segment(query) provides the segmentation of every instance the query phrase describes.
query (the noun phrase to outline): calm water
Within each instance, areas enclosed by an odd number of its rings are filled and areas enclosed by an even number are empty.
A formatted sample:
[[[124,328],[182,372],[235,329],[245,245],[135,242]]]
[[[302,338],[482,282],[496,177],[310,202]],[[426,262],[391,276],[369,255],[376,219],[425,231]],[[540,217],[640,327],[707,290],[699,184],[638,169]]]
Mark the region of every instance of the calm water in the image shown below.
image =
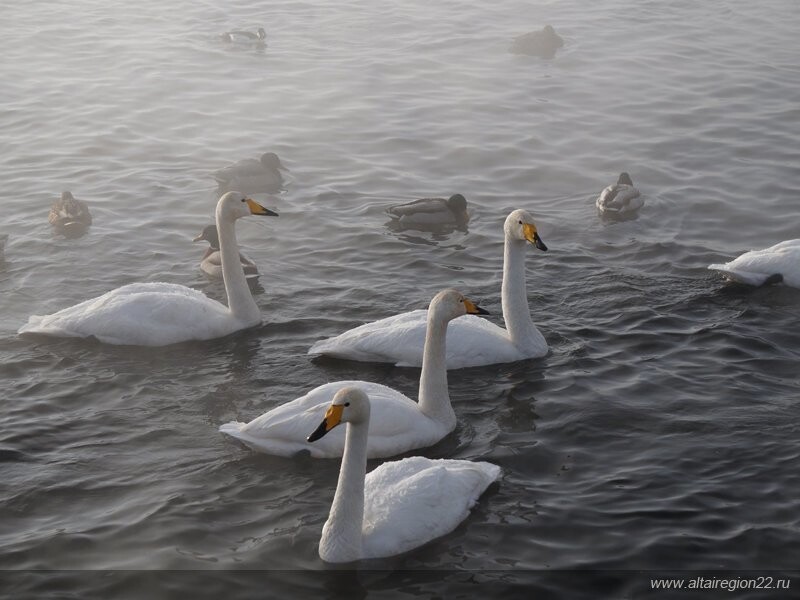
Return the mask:
[[[332,592],[315,547],[334,492],[339,462],[259,456],[218,433],[219,423],[247,420],[326,381],[349,378],[376,380],[415,396],[419,370],[309,359],[305,351],[316,340],[373,319],[426,305],[436,290],[453,286],[482,301],[500,323],[501,224],[511,208],[529,208],[550,251],[527,253],[530,311],[553,349],[544,360],[453,372],[448,379],[459,428],[423,455],[490,460],[505,472],[456,532],[406,555],[364,566],[391,570],[401,583],[355,581],[354,586],[423,597],[475,579],[536,586],[566,595],[566,583],[543,584],[549,570],[589,569],[601,586],[604,572],[621,569],[796,569],[800,552],[800,332],[797,327],[800,289],[731,287],[704,267],[753,248],[800,236],[800,37],[800,12],[795,0],[547,2],[306,2],[6,2],[0,29],[1,232],[10,234],[0,275],[0,461],[0,567],[7,569],[276,569],[271,578],[293,592]],[[210,171],[268,150],[277,152],[292,173],[285,193],[255,196],[281,218],[238,222],[239,242],[260,267],[264,326],[220,340],[147,350],[72,340],[20,339],[15,332],[30,314],[46,314],[129,282],[170,280],[224,299],[222,285],[209,283],[197,266],[203,249],[189,241],[212,217],[217,196]],[[463,192],[475,213],[468,231],[440,235],[388,229],[383,211],[392,202]],[[623,170],[628,170],[647,200],[638,220],[606,225],[595,216],[594,197]],[[84,595],[115,595],[149,576],[132,572],[118,585],[67,572],[21,576],[13,593],[38,595],[62,584]],[[52,235],[46,217],[50,203],[64,188],[90,203],[95,222],[86,237],[67,241]],[[566,42],[551,61],[509,54],[509,39],[548,23]],[[217,39],[228,28],[262,26],[269,32],[267,48],[233,48]],[[188,577],[173,589],[190,594],[209,589]],[[404,578],[404,570],[444,571]]]

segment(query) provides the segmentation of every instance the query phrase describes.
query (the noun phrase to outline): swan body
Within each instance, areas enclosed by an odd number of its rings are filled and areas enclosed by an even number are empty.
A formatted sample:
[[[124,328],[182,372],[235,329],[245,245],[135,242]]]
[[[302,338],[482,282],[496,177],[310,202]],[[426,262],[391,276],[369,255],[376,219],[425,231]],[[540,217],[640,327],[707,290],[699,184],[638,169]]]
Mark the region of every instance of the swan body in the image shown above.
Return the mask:
[[[41,334],[62,337],[94,337],[104,343],[127,345],[159,346],[191,340],[202,340],[225,336],[238,330],[258,325],[261,321],[261,313],[251,294],[238,259],[234,225],[236,219],[250,214],[277,216],[239,192],[229,192],[221,197],[217,205],[216,219],[221,241],[222,266],[229,307],[209,298],[197,290],[171,283],[137,283],[124,286],[50,315],[30,317],[28,322],[19,329],[20,334]]]
[[[547,59],[552,59],[555,55],[556,51],[563,46],[563,40],[555,31],[552,26],[546,25],[542,30],[521,35],[514,38],[510,50],[512,53],[529,55]]]
[[[212,279],[223,279],[222,265],[218,234],[216,226],[212,224],[205,227],[199,235],[193,238],[193,242],[206,241],[209,243],[209,247],[201,259],[200,265],[201,269]],[[259,272],[255,263],[243,253],[239,252],[239,259],[247,280],[259,278]]]
[[[604,216],[619,216],[621,217],[633,215],[643,206],[644,201],[640,194],[639,190],[635,188],[629,174],[624,172],[619,175],[617,183],[609,186],[604,189],[596,200],[596,206],[600,214]]]
[[[69,237],[78,237],[84,234],[89,226],[92,222],[92,218],[86,203],[73,197],[70,191],[64,191],[61,195],[60,199],[53,202],[48,217],[49,223],[54,227],[55,231]]]
[[[398,391],[376,383],[357,381],[340,381],[319,386],[303,396],[269,411],[248,423],[232,422],[222,425],[220,431],[238,439],[254,450],[284,456],[290,456],[306,450],[315,458],[341,457],[344,447],[344,432],[335,432],[317,444],[307,443],[306,437],[310,428],[317,424],[327,405],[341,389],[356,385],[364,388],[371,397],[373,415],[367,442],[367,455],[371,458],[387,457],[436,443],[455,428],[456,418],[450,403],[447,386],[447,375],[444,363],[448,322],[466,312],[481,314],[485,312],[455,290],[444,290],[435,296],[430,305],[424,359],[419,388],[419,402],[415,402]]]
[[[527,211],[520,209],[510,213],[505,222],[505,251],[502,296],[503,313],[506,329],[482,319],[467,315],[457,318],[450,324],[447,334],[447,369],[454,369],[517,361],[544,356],[548,351],[547,342],[531,320],[527,299],[525,276],[525,246],[529,242],[541,250],[547,249],[538,234],[532,217]],[[416,310],[362,325],[332,338],[316,342],[309,350],[309,354],[318,354],[339,358],[369,362],[386,362],[401,366],[420,366],[422,362],[427,310]]]
[[[469,220],[466,200],[462,194],[455,194],[447,198],[426,198],[392,206],[387,209],[388,214],[394,218],[403,226],[428,226],[445,225],[464,226]]]
[[[790,287],[800,288],[800,238],[781,242],[766,249],[748,251],[730,262],[722,264],[711,264],[708,268],[722,273],[731,280],[747,284],[758,286],[768,283],[775,283],[782,282]]]
[[[262,28],[258,28],[257,32],[252,32],[244,30],[235,30],[221,34],[221,39],[226,42],[238,44],[264,44],[266,37],[266,31]]]
[[[344,387],[336,393],[320,427],[309,436],[309,441],[317,443],[340,423],[347,423],[346,439],[338,483],[328,520],[323,527],[319,547],[319,555],[325,562],[338,563],[390,556],[411,550],[452,531],[463,521],[486,488],[500,476],[501,468],[490,463],[461,460],[434,460],[417,456],[384,463],[366,475],[367,441],[372,428],[370,410],[373,403],[369,394],[357,387]]]
[[[213,176],[221,190],[237,190],[245,193],[278,192],[282,188],[284,181],[281,171],[285,169],[276,153],[269,152],[264,154],[258,159],[244,159],[213,172]]]

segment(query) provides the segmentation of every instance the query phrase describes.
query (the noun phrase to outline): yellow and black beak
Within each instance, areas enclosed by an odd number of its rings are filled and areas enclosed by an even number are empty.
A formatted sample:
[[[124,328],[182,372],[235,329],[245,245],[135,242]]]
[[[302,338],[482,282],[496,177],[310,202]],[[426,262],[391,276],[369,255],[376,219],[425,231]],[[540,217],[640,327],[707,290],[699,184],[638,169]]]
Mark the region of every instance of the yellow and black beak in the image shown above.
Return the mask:
[[[464,303],[466,310],[467,314],[480,315],[486,315],[490,314],[488,311],[478,306],[472,301],[467,298],[464,298]]]
[[[274,216],[278,218],[279,214],[264,207],[250,198],[247,198],[246,201],[249,208],[250,208],[251,214],[255,215],[264,216]]]
[[[344,405],[331,405],[326,412],[324,419],[316,430],[312,434],[308,436],[307,441],[312,442],[317,441],[338,425],[340,424],[342,415],[344,409]]]
[[[526,240],[533,244],[534,246],[543,251],[549,250],[539,236],[535,225],[527,223],[523,223],[523,232]]]

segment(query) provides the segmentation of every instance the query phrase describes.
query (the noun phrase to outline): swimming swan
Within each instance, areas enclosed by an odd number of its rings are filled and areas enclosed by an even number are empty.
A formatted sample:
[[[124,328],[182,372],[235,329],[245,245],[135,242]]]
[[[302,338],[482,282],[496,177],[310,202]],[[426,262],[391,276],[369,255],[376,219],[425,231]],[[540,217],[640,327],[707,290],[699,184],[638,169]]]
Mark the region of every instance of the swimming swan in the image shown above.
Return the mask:
[[[216,279],[222,279],[223,277],[221,257],[218,234],[216,225],[212,224],[204,227],[200,234],[193,239],[192,242],[206,241],[209,243],[209,247],[201,259],[200,265],[201,269],[211,278]],[[257,266],[250,258],[239,252],[239,258],[247,280],[256,279],[260,276]]]
[[[555,55],[557,50],[563,46],[563,39],[557,34],[552,26],[546,25],[542,30],[528,33],[515,37],[510,48],[510,52],[517,54],[523,54],[535,56],[546,59],[552,59]]]
[[[371,398],[372,418],[367,445],[367,455],[371,458],[387,457],[436,443],[456,427],[456,418],[450,402],[445,365],[447,327],[451,320],[466,313],[481,314],[487,313],[455,290],[444,290],[436,295],[430,304],[423,362],[419,386],[419,401],[415,402],[400,392],[380,384],[360,381],[337,381],[319,386],[301,397],[275,408],[247,423],[232,422],[222,425],[220,431],[238,439],[255,450],[283,456],[290,456],[306,449],[315,458],[329,458],[342,456],[344,445],[344,431],[335,432],[317,444],[310,444],[305,440],[308,433],[318,422],[326,407],[340,389],[354,385],[362,387]]]
[[[54,201],[49,212],[48,219],[49,223],[53,226],[56,232],[72,238],[79,237],[84,234],[93,221],[86,202],[77,199],[68,191],[63,191],[59,200]]]
[[[214,172],[213,176],[217,183],[220,190],[236,190],[246,193],[258,193],[262,192],[275,193],[282,189],[284,181],[281,171],[285,169],[277,155],[271,152],[263,153],[259,160],[252,158],[239,160],[235,163]]]
[[[630,175],[626,172],[622,172],[619,176],[617,183],[604,188],[596,201],[596,206],[600,214],[604,216],[619,216],[623,217],[632,215],[642,207],[644,203],[637,188],[634,187]]]
[[[400,225],[407,226],[415,226],[448,225],[463,226],[468,222],[467,203],[463,195],[455,194],[447,198],[426,198],[392,206],[387,209],[388,214],[397,220]]]
[[[408,551],[454,530],[468,515],[480,496],[492,482],[499,479],[501,468],[491,463],[444,459],[434,460],[417,456],[384,463],[366,475],[367,447],[370,430],[370,399],[364,391],[356,387],[344,387],[336,393],[321,425],[308,438],[308,442],[316,442],[341,423],[346,423],[345,447],[337,486],[328,520],[323,527],[319,547],[319,555],[325,562],[338,563],[389,556]]]
[[[790,287],[800,288],[800,238],[781,242],[766,249],[749,251],[730,262],[723,264],[710,264],[708,269],[718,271],[734,281],[757,286],[782,282]]]
[[[502,295],[503,315],[507,330],[483,319],[467,316],[455,320],[448,329],[447,368],[454,369],[509,362],[544,356],[548,351],[547,342],[531,320],[527,298],[525,275],[525,249],[527,241],[545,252],[547,248],[539,236],[532,217],[526,210],[518,209],[509,214],[504,225],[505,241]],[[426,318],[426,310],[416,310],[362,325],[332,338],[316,342],[309,350],[309,354],[319,354],[351,360],[394,363],[398,366],[421,366]]]
[[[101,296],[46,316],[31,316],[27,324],[19,329],[19,334],[30,333],[43,334],[60,337],[94,337],[104,343],[124,345],[160,346],[190,340],[202,340],[220,337],[261,323],[261,313],[251,294],[238,258],[238,248],[235,237],[235,219],[249,215],[278,216],[239,192],[228,192],[221,197],[216,208],[216,222],[220,235],[223,273],[229,308],[198,291],[181,285],[166,283],[134,283],[111,291]]]

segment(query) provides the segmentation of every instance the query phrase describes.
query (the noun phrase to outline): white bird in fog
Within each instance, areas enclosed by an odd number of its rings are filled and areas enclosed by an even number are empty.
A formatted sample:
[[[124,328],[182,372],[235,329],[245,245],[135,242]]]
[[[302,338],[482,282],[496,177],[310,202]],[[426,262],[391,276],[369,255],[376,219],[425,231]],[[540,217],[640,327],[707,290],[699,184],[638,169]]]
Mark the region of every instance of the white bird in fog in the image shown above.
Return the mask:
[[[757,286],[768,284],[783,283],[791,287],[800,288],[800,239],[784,241],[765,249],[750,251],[727,263],[709,265],[708,269],[720,272],[733,281]]]
[[[256,33],[244,30],[234,30],[221,34],[222,41],[239,44],[263,44],[266,38],[266,31],[262,28],[258,28]]]
[[[284,183],[281,171],[285,169],[276,153],[268,152],[261,155],[259,159],[244,159],[222,168],[214,172],[213,176],[221,190],[235,190],[247,193],[258,193],[262,192],[273,193],[279,191]]]
[[[341,423],[346,423],[345,445],[338,482],[328,519],[323,526],[318,555],[326,562],[339,563],[390,556],[408,551],[453,531],[468,515],[480,496],[501,474],[501,468],[491,463],[464,460],[430,459],[418,456],[386,462],[366,475],[367,448],[370,425],[371,400],[367,393],[358,387],[348,386],[336,392],[320,426],[307,438],[309,442],[316,442]]]
[[[224,305],[191,288],[169,283],[135,283],[118,288],[100,296],[50,315],[30,317],[28,323],[19,329],[19,334],[41,334],[59,337],[93,337],[102,342],[123,345],[161,346],[191,340],[203,340],[222,337],[239,330],[255,326],[261,323],[261,312],[252,296],[239,259],[235,233],[235,222],[238,218],[250,215],[278,216],[239,192],[228,192],[221,197],[216,208],[216,221],[219,234],[224,281],[229,307]]]

